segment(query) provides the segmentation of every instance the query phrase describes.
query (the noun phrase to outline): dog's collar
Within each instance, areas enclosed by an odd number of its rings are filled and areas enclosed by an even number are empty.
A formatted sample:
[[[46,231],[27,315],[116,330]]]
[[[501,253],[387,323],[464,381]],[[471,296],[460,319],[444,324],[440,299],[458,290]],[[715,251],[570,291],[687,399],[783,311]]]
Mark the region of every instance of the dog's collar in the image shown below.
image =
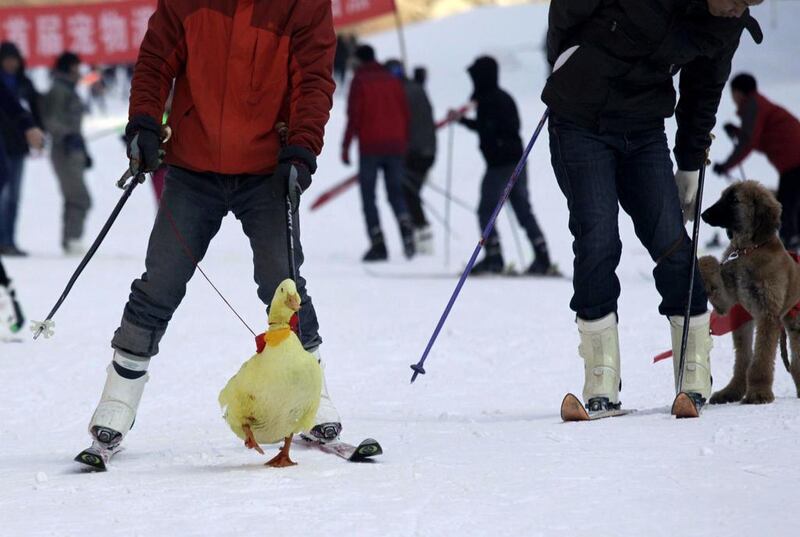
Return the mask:
[[[742,257],[746,256],[766,244],[766,242],[751,247],[738,249],[733,250],[726,258],[721,264],[723,265]]]

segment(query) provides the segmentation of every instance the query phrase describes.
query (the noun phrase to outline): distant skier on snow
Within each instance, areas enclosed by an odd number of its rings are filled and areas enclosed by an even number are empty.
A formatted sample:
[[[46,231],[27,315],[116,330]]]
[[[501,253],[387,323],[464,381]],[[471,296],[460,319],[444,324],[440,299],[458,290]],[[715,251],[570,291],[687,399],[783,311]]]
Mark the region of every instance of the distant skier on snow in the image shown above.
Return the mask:
[[[743,73],[733,78],[730,85],[732,95],[742,122],[739,127],[727,122],[723,129],[736,140],[734,150],[724,162],[715,164],[713,169],[716,174],[728,175],[732,169],[743,162],[753,150],[764,153],[780,174],[777,197],[782,206],[780,236],[786,248],[794,250],[800,249],[800,121],[787,110],[771,102],[758,91],[755,78],[751,75]]]
[[[424,86],[426,72],[424,68],[416,67],[414,80],[406,76],[404,65],[399,60],[393,59],[386,62],[385,66],[396,77],[403,82],[409,110],[409,141],[405,161],[405,175],[403,186],[405,198],[414,228],[414,239],[416,252],[420,254],[433,254],[433,234],[425,214],[420,193],[427,179],[428,173],[435,161],[437,149],[436,124],[431,103]]]
[[[296,210],[301,194],[310,186],[331,106],[334,85],[331,74],[335,43],[330,4],[326,0],[286,1],[277,9],[273,3],[251,3],[245,8],[235,0],[217,1],[214,9],[204,9],[191,0],[159,2],[141,46],[131,88],[129,122],[126,129],[129,155],[141,154],[141,159],[130,158],[133,173],[158,169],[162,114],[174,78],[175,94],[169,122],[175,133],[165,147],[169,172],[147,251],[145,275],[133,282],[120,325],[111,342],[114,352],[101,398],[88,426],[98,448],[112,451],[119,445],[133,424],[148,375],[148,365],[186,291],[187,284],[228,212],[234,212],[251,244],[259,299],[268,305],[278,284],[289,275],[285,196],[293,200],[295,264],[300,267],[303,261]],[[318,320],[303,278],[295,280],[303,309],[300,317],[301,345],[320,362]],[[340,418],[322,382],[321,403],[311,432],[316,438],[333,440],[341,429]],[[284,148],[275,125],[281,121],[289,126]]]
[[[523,153],[523,147],[519,132],[520,120],[516,105],[512,97],[498,85],[499,69],[496,59],[488,56],[481,56],[467,69],[474,85],[472,100],[477,103],[477,115],[475,119],[464,118],[458,111],[452,110],[448,112],[448,120],[457,121],[469,129],[477,132],[481,150],[487,165],[481,187],[481,195],[478,211],[480,230],[485,228],[500,198],[507,183]],[[508,199],[520,224],[524,228],[535,253],[535,259],[526,272],[532,275],[548,275],[557,273],[551,262],[545,238],[533,213],[529,198],[527,172],[524,167]],[[485,244],[485,257],[473,267],[472,274],[502,273],[505,265],[498,233],[494,228]]]
[[[746,7],[762,0],[688,0],[669,2],[654,0],[552,0],[549,13],[548,60],[558,68],[549,79],[541,96],[552,112],[549,125],[552,165],[570,211],[569,226],[574,238],[574,294],[570,306],[576,312],[585,376],[583,399],[592,412],[618,408],[621,385],[617,306],[621,285],[615,273],[622,252],[618,228],[619,204],[632,217],[637,235],[656,264],[653,275],[662,300],[658,311],[670,320],[676,380],[693,247],[684,227],[685,220],[693,218],[700,168],[704,162],[720,98],[743,30],[747,28],[757,42],[761,39],[760,29]],[[711,390],[709,317],[706,292],[696,270],[683,388],[699,405],[708,400]],[[679,171],[673,173],[663,121],[675,112],[678,126],[674,152]],[[675,92],[671,78],[680,71],[680,100],[675,108]]]
[[[368,45],[361,45],[356,49],[355,56],[358,63],[350,88],[347,110],[347,124],[344,135],[341,158],[345,166],[350,164],[350,145],[357,137],[359,145],[359,182],[362,199],[362,204],[370,245],[362,260],[366,262],[385,261],[388,255],[376,202],[376,189],[379,168],[383,171],[385,184],[389,202],[399,225],[405,257],[410,259],[415,253],[413,227],[403,191],[403,184],[405,173],[405,159],[409,138],[409,111],[403,84],[376,61],[374,49]]]

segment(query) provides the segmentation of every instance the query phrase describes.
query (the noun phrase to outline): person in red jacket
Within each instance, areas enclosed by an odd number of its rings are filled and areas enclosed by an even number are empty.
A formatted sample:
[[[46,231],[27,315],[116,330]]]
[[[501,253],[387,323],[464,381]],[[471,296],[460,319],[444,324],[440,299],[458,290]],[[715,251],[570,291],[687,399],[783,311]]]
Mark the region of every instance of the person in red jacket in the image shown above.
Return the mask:
[[[186,286],[226,215],[232,211],[250,241],[259,298],[267,305],[281,280],[292,276],[287,248],[286,197],[291,198],[294,215],[295,265],[301,267],[303,260],[296,209],[301,193],[310,186],[332,102],[334,83],[331,77],[335,43],[330,0],[278,0],[270,3],[251,0],[217,0],[211,4],[192,0],[159,0],[143,41],[133,76],[126,134],[131,173],[152,172],[160,166],[162,113],[174,82],[174,98],[168,123],[174,133],[164,147],[169,168],[159,209],[149,241],[143,276],[132,283],[130,297],[111,343],[114,352],[102,396],[88,427],[97,449],[114,451],[132,426],[148,375],[146,369],[186,291]],[[303,278],[297,274],[296,284],[301,297],[300,330],[303,346],[319,358],[320,339],[316,314]],[[341,422],[323,384],[322,402],[312,434],[323,440],[338,437]],[[276,129],[281,122],[289,127],[283,138]]]
[[[403,186],[405,171],[405,157],[408,145],[410,116],[404,88],[401,82],[376,61],[374,49],[368,45],[361,45],[356,49],[355,56],[360,65],[356,70],[350,88],[347,113],[348,117],[342,149],[342,160],[346,165],[350,165],[349,148],[354,137],[359,139],[359,180],[368,235],[371,243],[370,247],[363,257],[364,262],[387,260],[388,256],[375,199],[378,169],[383,169],[389,202],[399,223],[405,257],[412,258],[415,252],[412,221],[405,200]]]
[[[785,109],[771,102],[758,92],[755,78],[751,74],[742,73],[733,78],[730,85],[733,99],[737,107],[737,113],[742,119],[741,128],[727,122],[724,127],[729,136],[736,139],[734,150],[724,162],[715,164],[713,169],[717,174],[728,175],[730,171],[744,161],[753,150],[764,153],[770,162],[778,171],[780,175],[777,197],[783,208],[780,235],[785,246],[790,249],[797,249],[800,245],[800,121]]]

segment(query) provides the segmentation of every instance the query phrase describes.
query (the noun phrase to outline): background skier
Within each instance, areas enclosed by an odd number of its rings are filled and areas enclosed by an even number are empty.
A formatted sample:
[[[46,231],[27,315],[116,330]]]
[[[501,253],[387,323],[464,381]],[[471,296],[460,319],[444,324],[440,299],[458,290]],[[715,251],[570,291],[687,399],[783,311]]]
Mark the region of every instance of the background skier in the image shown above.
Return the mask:
[[[81,61],[78,55],[70,52],[64,52],[57,58],[53,73],[53,84],[43,101],[43,117],[47,131],[52,140],[51,159],[64,200],[62,240],[62,248],[67,255],[80,255],[84,253],[84,248],[81,242],[86,218],[91,205],[91,199],[85,180],[84,173],[91,164],[82,130],[82,120],[85,108],[76,90],[77,84],[80,78],[80,67]]]
[[[459,112],[451,110],[448,115],[451,121],[457,121],[469,129],[477,132],[481,150],[487,165],[481,186],[481,195],[478,211],[480,230],[485,228],[509,178],[512,174],[523,152],[522,142],[519,134],[520,120],[516,105],[512,97],[498,85],[499,69],[496,59],[488,56],[478,57],[468,69],[474,88],[471,99],[477,103],[477,115],[475,119],[463,118]],[[520,224],[524,228],[535,253],[535,260],[527,270],[528,275],[545,275],[555,273],[555,268],[551,263],[545,238],[533,213],[529,198],[527,172],[524,167],[508,199]],[[485,244],[485,257],[473,267],[472,274],[501,273],[505,269],[498,232],[493,230]]]
[[[773,103],[758,92],[756,80],[752,75],[743,73],[733,78],[730,85],[732,96],[742,122],[740,127],[727,123],[724,127],[727,133],[736,139],[734,150],[724,162],[715,164],[713,169],[717,174],[728,175],[733,168],[741,164],[753,150],[764,153],[780,174],[777,197],[782,206],[780,236],[785,246],[790,249],[797,249],[800,245],[800,121],[784,108]]]
[[[549,125],[552,165],[570,211],[569,228],[574,237],[574,293],[570,306],[576,312],[580,341],[579,353],[585,361],[584,401],[591,411],[619,407],[620,365],[616,310],[621,286],[615,272],[622,253],[617,221],[619,204],[632,217],[636,233],[656,264],[653,275],[662,300],[658,311],[670,319],[676,377],[692,250],[683,223],[693,216],[700,167],[704,162],[720,98],[742,31],[746,26],[760,42],[760,30],[746,8],[761,0],[693,0],[665,3],[655,0],[553,0],[549,10],[548,59],[557,69],[548,80],[542,96],[552,111]],[[697,273],[691,303],[691,317],[683,389],[701,403],[709,397],[711,388],[709,319],[706,294]],[[673,174],[663,122],[675,111],[678,127],[674,151],[679,172]],[[671,78],[680,71],[680,100],[675,109],[675,92]]]
[[[16,244],[16,227],[25,159],[29,153],[30,148],[23,131],[11,118],[0,112],[0,132],[5,146],[8,177],[5,187],[0,188],[0,254],[10,256],[22,256],[26,255]],[[30,79],[26,76],[24,60],[17,46],[10,42],[2,42],[0,46],[0,80],[17,100],[25,104],[37,128],[41,128],[42,122],[39,110],[39,95]]]
[[[359,138],[359,180],[364,214],[370,245],[362,260],[367,262],[386,260],[388,256],[375,199],[378,173],[379,169],[383,171],[389,201],[399,225],[405,256],[410,259],[415,253],[413,228],[403,192],[405,169],[404,161],[408,145],[409,131],[409,112],[403,84],[376,61],[374,49],[368,45],[362,45],[357,48],[355,55],[359,63],[351,83],[348,99],[347,122],[342,149],[342,160],[345,164],[350,165],[349,149],[353,139]]]
[[[132,172],[151,171],[158,168],[162,113],[174,79],[175,92],[170,123],[175,133],[165,148],[170,169],[147,251],[145,275],[133,282],[129,301],[111,343],[114,353],[101,398],[88,427],[100,449],[115,448],[130,430],[145,386],[150,358],[159,352],[159,343],[186,290],[186,285],[228,212],[233,212],[251,243],[259,298],[267,305],[280,281],[291,275],[287,249],[285,198],[290,195],[294,204],[295,262],[299,268],[303,261],[296,207],[301,193],[310,186],[331,106],[334,84],[331,76],[335,42],[329,1],[320,0],[241,4],[235,0],[217,2],[221,9],[202,9],[190,0],[160,1],[141,46],[132,84],[127,132]],[[303,347],[320,359],[317,317],[303,278],[298,275],[296,282],[302,301],[300,327]],[[322,400],[312,435],[327,439],[336,438],[342,425],[323,385]],[[288,124],[287,145],[282,149],[276,123]],[[249,52],[244,56],[236,52],[246,48]]]
[[[406,172],[403,187],[406,201],[414,229],[415,250],[419,253],[433,254],[433,236],[423,208],[420,192],[435,161],[437,147],[436,126],[430,101],[424,87],[424,82],[407,78],[403,65],[399,60],[391,60],[386,63],[386,68],[403,82],[409,110],[409,142],[405,160]],[[424,68],[415,68],[415,73],[419,77]]]

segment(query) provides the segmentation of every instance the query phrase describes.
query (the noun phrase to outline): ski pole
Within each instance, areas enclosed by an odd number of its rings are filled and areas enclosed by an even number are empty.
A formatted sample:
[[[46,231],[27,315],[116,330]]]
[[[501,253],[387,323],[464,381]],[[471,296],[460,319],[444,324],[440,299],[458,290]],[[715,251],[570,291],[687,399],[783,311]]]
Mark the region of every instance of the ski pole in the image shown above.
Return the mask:
[[[452,198],[451,192],[452,188],[453,163],[454,145],[454,125],[451,121],[448,126],[448,149],[447,156],[446,179],[445,204],[445,228],[450,229],[450,213]],[[446,268],[449,267],[450,255],[451,238],[448,234],[445,238],[445,259],[444,263]]]
[[[298,273],[295,255],[294,232],[294,219],[293,215],[294,211],[291,195],[287,187],[287,193],[285,199],[286,223],[287,245],[287,249],[290,277],[296,284],[298,279]],[[275,127],[279,134],[280,142],[282,148],[286,147],[288,140],[288,125],[284,122],[278,122]],[[293,165],[290,170],[290,176],[288,180],[287,186],[292,184],[297,179],[297,171]],[[298,319],[297,328],[297,337],[301,338],[301,330],[299,320],[299,310],[296,314]]]
[[[518,178],[525,166],[530,153],[549,116],[549,109],[545,109],[531,138],[506,185],[502,195],[497,204],[477,244],[467,265],[461,275],[455,289],[450,298],[418,363],[409,366],[414,372],[411,379],[411,384],[415,381],[418,375],[426,373],[423,366],[470,272],[476,261],[479,254],[494,226],[500,211],[507,200]]]
[[[740,163],[738,166],[742,182],[747,180],[747,177],[744,169],[743,164]]]
[[[525,270],[525,258],[522,245],[518,231],[513,218],[508,210],[504,211],[507,216],[512,235],[515,245],[520,263],[520,270]]]
[[[709,148],[707,148],[705,158],[699,171],[698,186],[695,204],[695,210],[692,237],[692,255],[690,265],[690,270],[686,304],[680,349],[678,377],[676,383],[676,394],[681,393],[683,389],[684,369],[686,361],[686,351],[691,313],[692,296],[694,287],[698,248],[700,223],[702,208],[702,201],[704,186],[706,167],[708,163]]]
[[[441,195],[450,202],[452,202],[456,205],[471,213],[475,213],[475,208],[468,203],[462,199],[456,196],[439,186],[429,181],[425,183],[425,187],[429,188],[436,193]]]
[[[83,271],[99,248],[131,194],[136,186],[144,181],[144,173],[138,173],[134,177],[128,169],[123,175],[117,184],[125,189],[123,193],[100,232],[72,275],[60,297],[48,314],[44,321],[32,321],[31,329],[34,333],[33,339],[36,340],[43,333],[46,339],[53,335],[54,323],[52,319],[67,297]],[[127,185],[124,184],[129,179]]]

